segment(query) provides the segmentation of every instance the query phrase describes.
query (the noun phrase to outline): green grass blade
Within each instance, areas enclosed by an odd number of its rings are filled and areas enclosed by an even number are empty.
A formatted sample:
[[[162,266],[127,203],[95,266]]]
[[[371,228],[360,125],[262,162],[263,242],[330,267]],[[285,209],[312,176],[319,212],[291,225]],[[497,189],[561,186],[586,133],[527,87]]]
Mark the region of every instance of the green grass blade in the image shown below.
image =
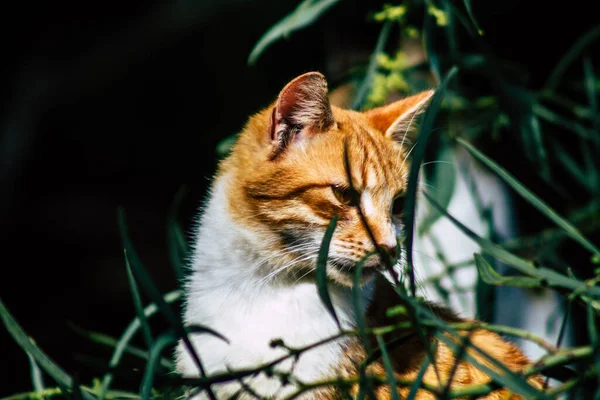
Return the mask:
[[[386,348],[385,343],[381,335],[377,335],[377,341],[379,346],[384,367],[386,371],[387,378],[391,393],[391,400],[399,400],[397,382],[395,377],[393,368],[392,363]]]
[[[483,36],[484,33],[477,21],[472,10],[471,0],[463,0],[468,15],[470,19],[477,31],[480,36]]]
[[[538,117],[535,112],[537,104],[531,92],[525,88],[511,84],[501,79],[496,82],[495,87],[498,95],[498,99],[502,109],[509,118],[511,126],[519,133],[527,158],[534,163],[540,174],[546,180],[550,180],[550,172],[545,144],[543,138]]]
[[[249,65],[254,65],[260,56],[266,49],[269,46],[276,41],[290,36],[292,32],[303,28],[316,21],[319,17],[333,6],[339,2],[339,0],[304,0],[296,9],[274,25],[262,36],[249,55],[248,62]]]
[[[414,297],[416,289],[413,267],[413,255],[412,249],[414,238],[416,195],[417,190],[419,173],[429,139],[432,136],[433,124],[449,82],[456,75],[458,67],[453,67],[446,75],[444,79],[436,91],[430,105],[424,115],[422,124],[419,129],[418,140],[412,152],[412,157],[408,183],[405,198],[405,210],[404,214],[406,223],[406,239],[405,244],[407,256],[408,273],[410,280],[411,293]]]
[[[321,245],[318,255],[316,267],[316,274],[315,276],[318,293],[327,310],[335,321],[339,329],[342,329],[329,294],[328,287],[327,270],[326,272],[329,251],[330,243],[339,217],[336,214],[332,219],[327,228],[323,239]]]
[[[172,332],[168,332],[158,336],[156,340],[151,346],[149,354],[149,358],[142,381],[140,393],[143,400],[148,400],[151,398],[151,394],[155,372],[160,360],[162,357],[162,353],[164,349],[174,343],[177,339],[176,335]]]
[[[465,140],[461,138],[456,138],[457,142],[467,149],[472,155],[492,170],[510,186],[522,197],[545,215],[558,226],[564,230],[571,237],[591,252],[595,254],[600,254],[600,250],[596,246],[583,236],[579,230],[568,221],[562,217],[532,192],[524,186],[515,178],[503,168],[486,156]]]
[[[109,366],[111,369],[115,368],[119,365],[122,358],[128,347],[130,342],[141,326],[141,322],[138,318],[134,318],[125,330],[117,342],[113,353],[109,362]],[[110,372],[104,375],[100,392],[100,399],[104,399],[108,392],[113,379],[113,376]],[[168,293],[162,297],[166,303],[172,303],[179,300],[182,296],[181,291],[177,290]],[[159,311],[158,306],[154,303],[150,303],[144,310],[144,314],[147,319]]]
[[[32,354],[27,353],[28,358],[30,365],[30,369],[31,379],[32,385],[36,392],[42,392],[46,389],[44,384],[42,372],[37,364],[35,360],[31,355]]]
[[[554,89],[557,85],[571,63],[580,55],[582,51],[600,37],[600,25],[597,25],[576,40],[572,47],[566,52],[552,71],[547,81],[544,85],[546,89]]]
[[[119,345],[119,341],[113,337],[100,332],[86,330],[72,323],[68,323],[71,329],[76,333],[86,338],[95,343],[96,343],[113,348],[117,348]],[[124,347],[124,352],[144,360],[148,360],[148,351],[129,344]],[[161,365],[169,370],[173,370],[173,363],[167,358],[161,360]],[[111,369],[117,366],[109,366]]]
[[[423,381],[424,376],[428,368],[431,363],[430,357],[423,357],[423,361],[417,376],[411,385],[409,393],[406,400],[415,400],[418,391]]]
[[[21,348],[34,359],[37,364],[50,376],[57,382],[63,392],[66,393],[73,387],[73,378],[55,363],[46,353],[41,350],[25,332],[14,318],[0,299],[0,317],[9,333]],[[86,400],[92,400],[96,398],[91,395],[87,394],[84,396]]]
[[[368,354],[371,354],[371,349],[370,342],[367,335],[367,325],[365,317],[365,306],[363,303],[361,279],[362,281],[362,271],[365,263],[372,254],[367,254],[356,264],[353,277],[352,296],[352,300],[357,326],[364,346]]]
[[[152,344],[153,340],[150,327],[148,322],[145,316],[143,311],[143,307],[141,298],[137,284],[133,275],[126,250],[124,250],[124,256],[126,265],[126,269],[131,292],[136,313],[137,316],[141,323],[141,327],[142,335],[148,349],[149,349]]]
[[[377,40],[375,48],[371,55],[365,76],[360,86],[357,91],[352,103],[351,108],[354,110],[359,110],[363,105],[371,86],[378,67],[378,56],[384,51],[391,29],[393,25],[392,21],[386,21],[383,25]]]
[[[41,368],[45,370],[50,376],[60,384],[65,386],[71,389],[73,381],[72,377],[61,368],[48,356],[34,344],[33,340],[27,335],[10,313],[2,301],[0,299],[0,317],[8,331],[17,343],[26,353],[31,355]]]

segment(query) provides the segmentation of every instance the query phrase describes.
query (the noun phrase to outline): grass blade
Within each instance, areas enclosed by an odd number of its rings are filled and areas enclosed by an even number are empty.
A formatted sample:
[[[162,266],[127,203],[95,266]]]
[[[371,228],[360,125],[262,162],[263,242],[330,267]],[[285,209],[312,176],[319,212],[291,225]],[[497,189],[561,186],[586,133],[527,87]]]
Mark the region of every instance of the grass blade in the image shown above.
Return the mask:
[[[453,67],[446,75],[444,79],[434,95],[430,105],[424,115],[422,124],[419,129],[418,140],[412,153],[411,166],[405,200],[406,241],[405,244],[407,255],[408,275],[409,273],[411,293],[414,298],[416,289],[413,267],[413,255],[412,249],[414,238],[415,215],[416,195],[420,168],[425,155],[427,144],[432,134],[433,123],[439,109],[449,81],[454,77],[458,70],[458,67]]]
[[[132,296],[137,317],[140,320],[141,326],[142,335],[148,349],[149,349],[152,344],[153,340],[149,324],[144,314],[143,309],[141,298],[138,287],[133,275],[126,250],[124,250],[124,257],[126,265],[127,274]]]
[[[352,290],[352,299],[357,326],[362,340],[368,355],[371,353],[371,349],[370,342],[367,335],[367,326],[365,318],[365,307],[363,303],[362,291],[362,287],[361,283],[362,279],[362,271],[365,263],[372,254],[366,254],[355,266]]]
[[[109,362],[109,368],[114,369],[119,365],[123,355],[128,347],[130,341],[141,327],[141,323],[139,319],[135,317],[127,327],[117,342],[112,356]],[[110,372],[104,375],[100,392],[100,399],[103,400],[108,392],[114,376]],[[163,296],[164,301],[168,303],[174,302],[180,299],[182,294],[179,290],[170,292]],[[144,310],[144,314],[146,318],[150,317],[160,310],[155,303],[150,303]]]
[[[425,374],[428,368],[431,363],[431,359],[428,357],[423,357],[423,361],[417,376],[411,385],[409,393],[406,400],[415,400],[418,391],[421,386]]]
[[[31,355],[41,368],[42,368],[58,383],[71,389],[73,381],[72,377],[61,368],[48,356],[34,344],[33,340],[26,334],[10,313],[1,300],[0,301],[0,317],[8,331],[17,343],[27,354]]]
[[[377,341],[379,346],[384,367],[386,371],[387,378],[391,393],[391,400],[400,400],[398,395],[397,382],[395,376],[394,371],[391,360],[388,353],[383,339],[381,335],[377,335]]]
[[[316,275],[315,277],[319,295],[327,310],[335,321],[340,331],[342,328],[334,308],[329,294],[327,274],[326,270],[330,244],[339,216],[335,215],[332,219],[327,228],[323,239],[321,245],[318,255],[316,267]]]
[[[303,28],[309,25],[315,21],[324,13],[333,6],[339,2],[339,0],[304,0],[297,8],[270,28],[260,39],[254,47],[249,56],[248,61],[248,65],[254,65],[266,48],[279,39],[289,37],[292,32]]]
[[[141,386],[140,393],[143,400],[149,400],[152,390],[154,375],[159,361],[162,357],[162,353],[164,349],[172,344],[177,340],[177,336],[172,331],[159,335],[156,340],[152,345],[150,349],[148,362],[144,374]]]
[[[46,353],[42,351],[24,331],[0,299],[0,316],[6,328],[16,342],[26,353],[30,355],[41,368],[56,381],[64,393],[68,393],[73,386],[73,381],[72,377],[56,364]],[[84,396],[86,400],[92,400],[96,398],[91,395],[86,393]]]
[[[471,0],[463,0],[468,15],[470,19],[477,31],[480,36],[483,36],[484,33],[477,21],[472,11]]]
[[[69,322],[70,328],[76,333],[86,338],[95,343],[96,343],[113,348],[117,348],[119,345],[119,341],[113,337],[100,332],[86,330]],[[148,360],[148,351],[129,344],[124,347],[124,352],[144,360]],[[171,370],[173,366],[172,362],[167,359],[161,359],[161,365],[167,369]],[[109,368],[113,369],[114,367],[109,365]]]
[[[32,385],[36,392],[42,392],[46,389],[44,384],[42,372],[37,364],[35,360],[31,355],[32,354],[27,353],[28,359],[30,364],[30,368],[31,378]]]
[[[579,55],[584,49],[600,37],[600,25],[597,25],[577,39],[573,45],[562,57],[551,73],[544,87],[547,89],[554,89],[557,85],[569,66]]]
[[[538,197],[523,185],[515,178],[503,168],[486,156],[465,140],[461,138],[456,138],[457,142],[467,149],[472,155],[492,170],[519,194],[523,198],[539,210],[558,226],[566,231],[567,234],[591,252],[595,254],[600,254],[600,250],[597,247],[581,234],[579,230],[568,221],[557,213]]]

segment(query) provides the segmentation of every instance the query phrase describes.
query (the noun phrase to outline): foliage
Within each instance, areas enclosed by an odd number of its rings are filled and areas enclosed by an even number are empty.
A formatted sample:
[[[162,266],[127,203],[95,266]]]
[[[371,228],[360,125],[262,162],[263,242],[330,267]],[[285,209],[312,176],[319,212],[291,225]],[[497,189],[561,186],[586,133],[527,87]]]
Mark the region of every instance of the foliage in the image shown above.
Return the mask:
[[[468,0],[461,5],[447,0],[414,0],[398,5],[387,5],[372,17],[383,26],[369,63],[356,78],[359,82],[353,107],[361,110],[383,103],[390,93],[417,91],[428,85],[421,72],[427,71],[441,84],[431,107],[424,116],[420,140],[414,152],[407,200],[407,236],[409,292],[398,279],[393,283],[404,304],[387,311],[409,317],[400,325],[367,328],[362,317],[356,330],[344,331],[326,340],[301,348],[289,348],[280,340],[271,344],[287,349],[288,354],[268,364],[220,375],[204,376],[200,353],[194,358],[202,377],[190,380],[168,375],[155,382],[172,364],[163,355],[164,350],[181,337],[191,350],[187,336],[191,334],[208,334],[227,339],[207,327],[184,327],[169,305],[181,298],[180,292],[159,293],[135,252],[128,237],[123,212],[120,219],[126,265],[137,315],[118,340],[93,332],[83,332],[93,341],[115,347],[108,374],[88,387],[56,365],[24,332],[4,304],[0,302],[0,315],[7,329],[30,358],[35,392],[13,395],[10,399],[39,399],[62,395],[86,399],[147,398],[174,395],[169,389],[187,383],[210,393],[210,384],[256,375],[261,371],[269,371],[285,382],[295,382],[302,392],[323,386],[359,383],[365,389],[377,384],[404,385],[412,387],[410,399],[421,386],[443,399],[482,395],[502,385],[529,398],[550,399],[566,393],[577,398],[600,398],[600,387],[586,384],[600,375],[600,344],[597,325],[600,311],[600,251],[590,238],[599,228],[600,163],[597,157],[600,143],[597,91],[600,86],[592,59],[585,52],[587,47],[600,37],[600,27],[596,27],[582,36],[560,60],[542,88],[532,89],[514,78],[513,68],[499,60],[485,42],[485,34]],[[501,243],[477,235],[446,211],[452,194],[444,190],[424,194],[435,210],[424,230],[439,218],[447,218],[480,245],[482,252],[469,261],[477,266],[482,290],[494,285],[552,289],[562,294],[568,303],[585,311],[587,340],[576,347],[562,349],[526,331],[481,322],[450,324],[440,320],[415,295],[415,282],[411,261],[416,191],[420,165],[428,160],[428,152],[441,156],[451,145],[465,149],[497,175],[523,199],[553,224],[511,242]],[[458,338],[458,331],[483,327],[504,335],[523,338],[539,345],[548,354],[520,374],[511,372],[487,355],[483,354],[496,369],[478,365],[493,378],[489,384],[468,386],[460,389],[427,386],[421,380],[430,360],[426,359],[416,380],[402,383],[392,374],[384,335],[410,326],[422,336],[431,335],[453,347],[460,358],[479,364],[463,350],[474,345],[465,340],[460,347],[448,337]],[[346,335],[374,338],[378,348],[369,348],[369,356],[361,366],[361,376],[346,381],[334,380],[310,383],[297,382],[291,374],[274,372],[274,366],[309,349]],[[564,205],[557,210],[502,166],[485,153],[500,138],[513,140],[523,151],[523,158],[538,180],[555,189]],[[305,0],[295,10],[272,27],[257,44],[248,59],[251,64],[274,42],[312,23],[336,4],[337,0]],[[112,389],[113,375],[126,351],[147,361],[139,394]],[[411,65],[402,47],[389,54],[384,51],[394,24],[400,25],[400,38],[422,38],[427,57],[424,63]],[[183,275],[182,263],[189,249],[175,217],[176,202],[169,215],[168,232],[171,260],[178,279]],[[317,276],[320,295],[335,318],[324,276],[328,246],[335,224],[334,219],[323,243]],[[534,389],[524,380],[538,372],[562,382],[542,393]],[[171,329],[156,336],[152,335],[147,319],[158,313],[166,318]],[[452,178],[438,165],[424,171],[437,187],[443,188]],[[366,376],[366,365],[376,357],[382,357],[387,377]],[[501,276],[490,263],[490,258],[500,261],[516,270],[514,275]],[[564,81],[567,67],[579,63],[583,72],[577,80]],[[586,195],[575,198],[565,195],[563,188],[571,186],[574,180]],[[483,81],[490,90],[477,90],[463,83],[474,77]],[[129,342],[141,330],[147,349],[134,348]],[[45,387],[39,369],[53,379],[57,387]],[[564,256],[562,247],[567,242],[578,245],[569,257]],[[140,290],[152,300],[144,307]],[[433,39],[441,35],[445,37],[444,47]],[[434,121],[444,126],[444,130],[434,130]],[[564,133],[570,134],[569,144],[565,144]],[[226,153],[229,139],[220,151]],[[450,275],[455,266],[448,265]]]

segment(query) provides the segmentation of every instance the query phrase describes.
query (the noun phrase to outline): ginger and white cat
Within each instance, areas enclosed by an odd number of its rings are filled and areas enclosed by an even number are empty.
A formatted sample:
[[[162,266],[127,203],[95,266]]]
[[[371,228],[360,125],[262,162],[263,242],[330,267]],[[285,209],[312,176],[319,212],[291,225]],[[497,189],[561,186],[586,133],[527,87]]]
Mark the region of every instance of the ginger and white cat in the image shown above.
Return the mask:
[[[319,249],[327,226],[336,214],[340,218],[331,241],[327,269],[331,299],[343,328],[356,328],[356,320],[350,294],[354,264],[376,248],[359,217],[358,206],[362,210],[377,245],[396,257],[401,253],[396,239],[404,234],[401,216],[409,169],[410,134],[414,129],[417,115],[424,110],[433,93],[426,91],[383,107],[361,113],[330,106],[325,78],[316,72],[302,75],[289,83],[271,106],[251,117],[229,156],[221,163],[202,215],[195,240],[191,276],[186,284],[185,323],[206,325],[227,337],[229,343],[209,335],[192,335],[191,339],[209,374],[259,366],[287,353],[284,348],[270,346],[271,339],[280,338],[289,347],[298,348],[335,335],[339,329],[319,297],[313,274]],[[303,353],[294,364],[291,360],[278,366],[276,371],[291,372],[296,380],[306,383],[358,376],[357,364],[365,358],[364,346],[356,337],[346,336]],[[373,256],[364,267],[363,303],[369,325],[376,326],[390,323],[384,310],[399,301],[390,288],[379,276],[382,262]],[[518,349],[492,332],[477,330],[471,333],[470,340],[516,372],[529,363]],[[421,340],[412,336],[390,351],[396,377],[408,380],[415,379],[426,353]],[[435,342],[437,375],[430,364],[423,381],[431,386],[445,385],[452,373],[455,357],[443,341]],[[278,378],[261,374],[243,381],[262,397],[285,398],[299,390],[294,383],[283,386]],[[452,387],[489,382],[489,376],[463,360],[453,374]],[[198,371],[186,349],[180,344],[177,350],[177,371],[187,377],[198,377]],[[242,399],[254,397],[244,392],[239,382],[234,381],[212,386],[218,398],[225,399],[237,393]],[[302,399],[339,399],[343,394],[331,386],[304,393]],[[447,321],[461,321],[447,310],[431,305],[431,309]],[[521,398],[500,388],[484,398]],[[374,361],[366,372],[386,376],[381,361]],[[378,399],[391,399],[391,389],[383,384],[376,389]],[[347,148],[352,185],[348,184],[344,160],[344,148]],[[418,399],[434,398],[432,393],[422,389],[417,394]],[[540,387],[539,378],[529,378],[530,384]],[[406,397],[409,388],[399,387],[399,394]],[[357,388],[351,387],[350,393],[356,396]]]

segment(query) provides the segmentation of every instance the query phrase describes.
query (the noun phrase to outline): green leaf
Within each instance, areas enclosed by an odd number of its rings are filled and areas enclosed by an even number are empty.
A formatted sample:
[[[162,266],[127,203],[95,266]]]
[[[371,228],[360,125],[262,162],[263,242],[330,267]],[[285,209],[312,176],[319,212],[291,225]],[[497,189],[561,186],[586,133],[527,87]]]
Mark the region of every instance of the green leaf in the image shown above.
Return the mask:
[[[395,377],[393,368],[392,363],[386,348],[385,343],[381,335],[377,335],[377,341],[380,349],[384,367],[386,371],[387,378],[392,400],[400,400],[398,395],[397,382]]]
[[[485,258],[478,254],[474,255],[476,265],[479,275],[484,282],[491,285],[502,286],[513,286],[527,288],[535,288],[541,286],[541,279],[526,277],[506,277],[498,274]]]
[[[423,192],[424,197],[435,207],[441,210],[445,215],[449,219],[462,231],[482,248],[482,250],[493,257],[527,275],[543,280],[549,285],[574,290],[579,290],[592,296],[600,297],[600,287],[588,286],[582,281],[566,277],[555,271],[545,268],[535,268],[532,263],[513,254],[496,244],[487,239],[480,237],[451,215],[438,204],[425,192]]]
[[[303,28],[309,25],[315,21],[330,8],[339,2],[339,0],[304,0],[297,8],[269,29],[260,39],[253,49],[248,59],[248,64],[254,65],[266,48],[279,39],[289,37],[292,32]]]
[[[357,110],[363,106],[368,93],[370,89],[378,67],[378,56],[384,51],[393,23],[390,21],[386,21],[383,25],[377,40],[375,48],[371,55],[365,76],[360,86],[357,91],[351,106],[352,109]]]
[[[415,215],[416,195],[417,190],[419,173],[428,142],[433,133],[433,124],[449,82],[459,69],[455,66],[449,70],[444,79],[436,91],[430,105],[426,111],[419,129],[418,138],[419,138],[412,151],[411,166],[405,199],[405,209],[404,213],[406,226],[406,239],[405,244],[407,255],[408,274],[410,279],[411,293],[414,297],[416,288],[413,267],[413,258],[412,249],[414,238]]]
[[[577,228],[564,218],[557,213],[538,197],[534,194],[503,168],[482,153],[465,140],[458,138],[456,140],[474,156],[493,171],[527,201],[539,210],[557,225],[564,230],[568,235],[594,254],[599,254],[600,250],[596,246],[583,236]]]
[[[321,245],[318,255],[316,267],[316,275],[315,277],[319,295],[327,310],[335,321],[339,329],[341,330],[341,325],[334,308],[329,294],[328,287],[327,270],[326,272],[329,251],[330,243],[339,217],[336,214],[332,219],[328,226],[323,239]]]

